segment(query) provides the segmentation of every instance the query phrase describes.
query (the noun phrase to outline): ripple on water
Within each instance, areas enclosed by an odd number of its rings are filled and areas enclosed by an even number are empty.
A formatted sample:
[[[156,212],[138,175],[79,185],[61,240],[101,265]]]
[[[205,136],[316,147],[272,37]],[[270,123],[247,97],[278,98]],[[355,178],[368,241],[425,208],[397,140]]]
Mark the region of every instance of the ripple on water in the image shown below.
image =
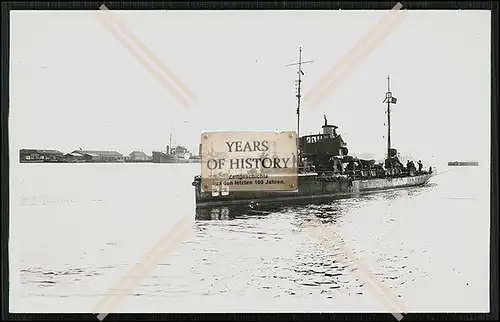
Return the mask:
[[[55,286],[56,284],[77,282],[87,277],[92,277],[101,275],[100,270],[114,268],[110,266],[106,267],[86,268],[73,268],[56,270],[52,270],[40,268],[29,268],[20,270],[21,276],[21,284],[31,284],[38,285],[42,287],[46,287]]]

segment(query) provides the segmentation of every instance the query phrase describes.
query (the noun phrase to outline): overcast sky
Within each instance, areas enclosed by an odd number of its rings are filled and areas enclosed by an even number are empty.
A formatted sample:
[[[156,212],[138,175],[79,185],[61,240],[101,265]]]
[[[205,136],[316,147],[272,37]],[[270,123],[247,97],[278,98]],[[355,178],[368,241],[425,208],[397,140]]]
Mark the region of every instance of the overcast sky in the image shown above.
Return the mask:
[[[172,123],[174,143],[183,144],[192,149],[198,145],[201,131],[233,130],[296,130],[295,68],[284,66],[297,61],[299,45],[303,47],[303,60],[315,60],[304,67],[303,88],[305,93],[357,43],[388,12],[384,11],[168,11],[114,12],[115,16],[162,61],[198,98],[187,109],[99,22],[94,12],[48,11],[34,12],[11,12],[11,62],[10,137],[11,158],[17,161],[19,148],[56,149],[67,152],[78,148],[116,150],[127,154],[134,150],[142,150],[150,154],[153,149],[166,149]],[[398,102],[392,109],[392,143],[402,153],[430,161],[434,155],[439,161],[458,158],[485,160],[489,158],[490,134],[490,13],[486,11],[426,11],[409,11],[403,20],[339,83],[317,109],[307,102],[302,105],[301,134],[321,131],[324,112],[347,141],[351,152],[383,154],[386,148],[385,105],[383,101],[387,87],[386,76],[391,74],[391,89]]]

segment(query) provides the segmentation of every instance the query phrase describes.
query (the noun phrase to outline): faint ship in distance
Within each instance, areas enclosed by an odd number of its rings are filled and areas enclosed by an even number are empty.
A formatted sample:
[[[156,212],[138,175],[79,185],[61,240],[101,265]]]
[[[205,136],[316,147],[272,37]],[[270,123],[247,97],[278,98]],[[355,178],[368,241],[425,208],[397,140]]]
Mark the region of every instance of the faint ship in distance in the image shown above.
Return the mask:
[[[152,151],[152,162],[155,163],[201,163],[201,144],[200,146],[198,155],[193,155],[185,146],[179,145],[173,147],[172,142],[172,124],[171,122],[170,129],[169,143],[165,151],[156,150]]]
[[[197,163],[201,162],[201,158],[197,155],[193,156],[188,149],[181,145],[175,147],[167,146],[165,151],[158,150],[152,151],[152,162],[155,163]]]

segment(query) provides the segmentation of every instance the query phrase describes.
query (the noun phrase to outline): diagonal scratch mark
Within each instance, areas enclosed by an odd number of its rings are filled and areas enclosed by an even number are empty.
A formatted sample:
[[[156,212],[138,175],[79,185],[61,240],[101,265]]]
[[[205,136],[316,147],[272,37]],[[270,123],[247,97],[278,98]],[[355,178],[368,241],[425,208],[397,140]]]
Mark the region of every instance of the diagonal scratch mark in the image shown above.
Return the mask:
[[[364,280],[366,285],[370,287],[369,288],[377,297],[392,313],[395,318],[399,321],[404,317],[402,313],[406,314],[408,311],[405,307],[402,302],[398,300],[394,294],[378,280],[354,254],[351,250],[344,246],[339,237],[336,233],[333,233],[336,244],[342,245],[341,247],[344,252],[344,254],[354,262],[358,264],[356,268],[360,271],[351,270],[353,274],[357,275],[360,280]],[[319,239],[321,243],[325,248],[327,247],[326,242],[328,239],[326,229],[322,227],[320,222],[316,219],[317,226],[323,233],[323,238],[322,238],[316,234],[309,225],[308,230]],[[338,258],[339,261],[344,261],[344,264],[349,265],[354,265],[341,258]]]
[[[373,36],[377,31],[378,29],[382,27],[389,21],[392,16],[392,12],[391,12],[378,21],[376,25],[371,28],[369,32],[359,39],[355,46],[351,48],[347,54],[343,56],[341,60],[328,71],[313,87],[310,92],[309,96],[313,94],[325,81],[335,73],[337,66],[344,64],[347,59],[348,59],[350,55],[361,49]],[[399,3],[390,10],[399,10],[403,6]]]
[[[140,62],[160,83],[177,98],[184,107],[189,107],[189,103],[178,91],[178,90],[169,83],[162,74],[161,74],[149,63],[141,55],[130,43],[126,41],[124,37],[120,34],[111,26],[109,22],[104,19],[101,15],[102,13],[98,11],[97,13],[97,17],[99,21],[119,42]]]
[[[187,96],[193,100],[196,100],[196,96],[191,92],[187,86],[183,84],[181,80],[159,60],[149,48],[145,45],[128,29],[125,26],[115,15],[111,14],[110,10],[103,4],[100,8],[101,11],[107,12],[111,21],[118,26],[118,28],[134,42],[150,59],[154,61],[163,72],[172,79],[175,84],[185,92]]]
[[[313,87],[305,96],[305,101],[309,101],[318,97],[318,92],[321,92],[321,88],[323,87],[323,97],[325,94],[326,89],[330,89],[334,85],[328,86],[332,80],[338,79],[343,76],[347,76],[347,71],[352,68],[354,64],[358,63],[372,51],[394,28],[406,15],[406,11],[397,11],[402,8],[401,3],[397,3],[389,13],[381,19],[379,21],[365,36],[359,39],[355,46],[350,49],[348,53],[343,56],[338,63],[333,66]],[[338,75],[342,70],[347,70],[344,74]]]
[[[97,318],[102,321],[108,314],[112,312],[123,298],[129,293],[131,289],[137,286],[140,280],[148,276],[150,272],[162,258],[183,240],[189,231],[190,232],[189,228],[191,227],[190,222],[187,217],[183,217],[170,232],[161,239],[149,252],[145,254],[141,260],[128,274],[124,276],[117,282],[115,286],[110,289],[114,292],[108,292],[107,296],[101,300],[93,311],[94,312],[102,312],[97,315]]]
[[[361,64],[362,60],[370,54],[383,39],[385,39],[393,28],[403,20],[404,16],[398,14],[398,17],[394,18],[390,25],[380,31],[384,31],[384,33],[380,35],[362,49],[360,53],[357,55],[350,56],[350,61],[346,64],[339,66],[338,72],[327,84],[323,90],[313,100],[313,105],[318,105],[321,101],[325,99],[328,94],[334,89],[335,85],[337,85],[343,80],[357,67]]]
[[[375,26],[371,28],[369,32],[363,37],[359,39],[355,46],[350,49],[348,53],[342,57],[340,61],[335,65],[316,83],[310,91],[309,94],[305,95],[305,100],[307,101],[309,97],[313,95],[326,81],[334,75],[338,67],[346,63],[350,56],[364,47],[367,42],[372,38],[379,28],[381,28],[389,21],[392,16],[392,12],[381,19],[378,22]],[[399,3],[391,10],[398,10],[403,6]]]

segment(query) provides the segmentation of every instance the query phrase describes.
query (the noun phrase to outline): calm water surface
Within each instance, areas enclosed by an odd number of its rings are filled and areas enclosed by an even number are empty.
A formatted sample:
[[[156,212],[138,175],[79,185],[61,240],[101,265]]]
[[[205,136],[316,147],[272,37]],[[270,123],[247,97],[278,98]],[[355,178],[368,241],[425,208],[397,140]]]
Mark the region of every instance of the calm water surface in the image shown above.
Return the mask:
[[[102,298],[123,290],[125,297],[110,310],[124,312],[172,312],[293,311],[304,312],[389,311],[392,304],[409,311],[489,311],[489,169],[475,168],[455,168],[436,176],[428,186],[374,194],[355,199],[338,200],[328,204],[241,211],[222,209],[195,219],[193,188],[190,183],[201,165],[135,164],[13,164],[11,174],[11,312],[92,312]],[[187,217],[191,223],[188,233],[178,242],[173,241],[176,223]],[[137,282],[126,287],[131,271]],[[145,268],[137,273],[137,264],[141,262]]]

